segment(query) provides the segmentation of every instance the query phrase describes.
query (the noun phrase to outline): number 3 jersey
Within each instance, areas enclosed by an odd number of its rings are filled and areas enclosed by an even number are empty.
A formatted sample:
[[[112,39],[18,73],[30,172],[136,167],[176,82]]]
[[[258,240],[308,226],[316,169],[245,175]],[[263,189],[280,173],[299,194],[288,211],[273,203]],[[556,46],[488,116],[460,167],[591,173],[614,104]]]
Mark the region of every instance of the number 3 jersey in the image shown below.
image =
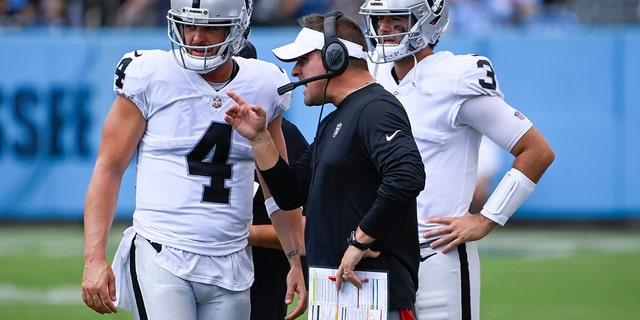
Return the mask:
[[[251,223],[254,176],[254,156],[249,141],[241,136],[224,121],[225,109],[236,103],[225,94],[227,90],[233,91],[249,102],[260,106],[266,111],[268,123],[289,108],[291,94],[277,95],[277,87],[289,82],[287,75],[275,65],[264,61],[234,57],[237,72],[230,82],[217,91],[197,72],[184,69],[177,65],[171,52],[159,50],[139,51],[124,54],[117,67],[113,90],[134,102],[148,123],[137,150],[136,208],[133,217],[135,230],[144,237],[167,246],[206,256],[223,256],[243,249],[247,246],[248,227]]]
[[[440,225],[428,225],[424,222],[427,218],[443,216],[461,216],[467,213],[477,180],[478,152],[482,135],[477,129],[460,121],[458,117],[462,103],[470,98],[478,96],[494,96],[503,99],[492,65],[486,57],[471,55],[455,55],[448,51],[439,51],[421,60],[398,84],[392,74],[393,63],[370,67],[377,81],[396,96],[403,104],[409,116],[414,137],[420,151],[426,172],[426,186],[417,198],[419,233],[420,242],[427,241],[421,235],[425,232]],[[512,137],[502,137],[507,141],[511,141],[511,145],[502,145],[508,151],[532,123],[522,116],[523,122],[511,116],[516,110],[505,104],[482,116],[491,117],[499,113],[509,113],[508,118],[519,122],[509,127],[518,127],[522,129],[508,131],[508,135],[515,133]]]

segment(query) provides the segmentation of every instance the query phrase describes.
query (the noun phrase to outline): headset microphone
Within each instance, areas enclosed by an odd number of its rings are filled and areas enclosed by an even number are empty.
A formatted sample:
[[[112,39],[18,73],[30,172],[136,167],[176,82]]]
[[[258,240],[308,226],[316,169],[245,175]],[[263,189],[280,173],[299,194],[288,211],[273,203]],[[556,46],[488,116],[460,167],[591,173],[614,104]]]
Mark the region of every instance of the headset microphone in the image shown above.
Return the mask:
[[[324,74],[307,78],[303,80],[295,82],[292,82],[282,86],[277,89],[278,94],[281,95],[292,90],[301,85],[307,84],[307,83],[323,79],[326,79],[332,77],[334,73],[333,72],[329,72]]]

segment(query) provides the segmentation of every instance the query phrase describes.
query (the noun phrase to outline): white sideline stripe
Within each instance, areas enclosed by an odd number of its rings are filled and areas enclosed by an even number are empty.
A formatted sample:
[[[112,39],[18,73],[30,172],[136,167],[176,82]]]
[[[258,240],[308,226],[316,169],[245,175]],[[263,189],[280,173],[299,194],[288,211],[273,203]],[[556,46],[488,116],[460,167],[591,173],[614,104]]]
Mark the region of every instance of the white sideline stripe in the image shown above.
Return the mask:
[[[83,304],[81,294],[80,288],[74,286],[56,287],[48,290],[20,287],[8,284],[0,284],[0,305],[5,304],[14,304],[17,302],[58,305],[79,304]]]
[[[59,257],[82,256],[83,248],[83,238],[67,239],[55,239],[36,236],[29,236],[28,238],[26,233],[23,237],[0,236],[0,256],[28,251],[34,253],[40,254],[46,257]]]
[[[482,258],[486,258],[492,255],[518,257],[536,260],[547,260],[568,257],[580,251],[591,251],[616,253],[635,251],[640,249],[640,238],[637,234],[627,233],[604,232],[598,233],[574,231],[569,231],[562,233],[546,231],[515,230],[493,232],[479,242],[478,247]]]

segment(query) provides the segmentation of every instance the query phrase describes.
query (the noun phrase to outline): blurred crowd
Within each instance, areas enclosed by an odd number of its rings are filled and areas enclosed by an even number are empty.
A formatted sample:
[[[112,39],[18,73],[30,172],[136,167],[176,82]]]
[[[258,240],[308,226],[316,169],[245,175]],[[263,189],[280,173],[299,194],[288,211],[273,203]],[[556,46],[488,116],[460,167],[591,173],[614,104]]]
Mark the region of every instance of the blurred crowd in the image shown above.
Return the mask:
[[[128,26],[145,27],[162,26],[166,24],[165,16],[169,6],[169,0],[0,0],[0,25],[7,27],[95,27]]]
[[[166,13],[169,8],[169,0],[0,0],[0,27],[56,27],[60,26],[71,27],[157,27],[166,25]],[[520,27],[534,29],[573,28],[581,23],[579,15],[568,6],[569,0],[449,0],[451,9],[449,31],[468,34],[483,34],[501,28]],[[363,20],[358,14],[359,7],[363,1],[355,0],[254,0],[254,9],[252,19],[252,26],[278,26],[297,25],[297,18],[312,12],[325,12],[338,9],[358,22]],[[640,3],[638,3],[636,20],[640,22]]]
[[[560,28],[564,29],[577,27],[580,23],[578,15],[567,8],[567,0],[450,0],[450,20],[449,31],[460,33],[475,35],[487,34],[498,29],[517,27],[528,29],[544,28],[549,29]]]

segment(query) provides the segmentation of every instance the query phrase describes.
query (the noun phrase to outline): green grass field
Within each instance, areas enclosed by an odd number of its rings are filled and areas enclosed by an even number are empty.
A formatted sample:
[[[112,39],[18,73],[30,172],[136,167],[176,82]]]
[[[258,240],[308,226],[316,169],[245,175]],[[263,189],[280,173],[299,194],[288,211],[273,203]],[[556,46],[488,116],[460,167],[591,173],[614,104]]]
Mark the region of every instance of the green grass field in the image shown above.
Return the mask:
[[[603,319],[630,320],[640,319],[640,228],[614,229],[541,227],[510,226],[495,231],[480,243],[482,262],[482,318],[486,320],[514,319],[577,320]],[[106,316],[95,313],[82,303],[80,293],[83,263],[83,237],[81,225],[26,225],[14,224],[4,225],[0,221],[0,319],[40,320],[109,319],[132,319],[132,315],[125,311]],[[118,225],[113,228],[109,247],[111,259],[124,226]]]

